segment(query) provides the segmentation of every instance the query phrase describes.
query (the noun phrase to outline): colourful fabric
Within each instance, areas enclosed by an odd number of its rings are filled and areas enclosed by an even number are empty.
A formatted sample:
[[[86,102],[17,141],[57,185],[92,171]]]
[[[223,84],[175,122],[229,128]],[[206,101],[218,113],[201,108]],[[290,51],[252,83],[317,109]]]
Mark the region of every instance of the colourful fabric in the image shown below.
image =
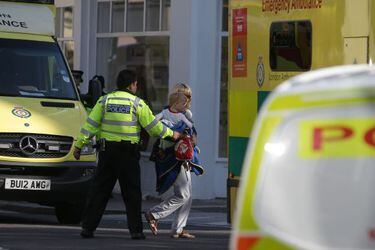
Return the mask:
[[[191,164],[192,170],[196,175],[200,175],[204,173],[204,170],[199,160],[198,156],[200,153],[200,148],[199,150],[198,146],[194,145],[193,151],[193,158],[188,162]],[[197,133],[195,129],[195,127],[189,128],[182,122],[180,122],[180,123],[171,128],[174,132],[175,131],[182,133],[185,133],[191,137],[194,135],[197,135]]]
[[[193,156],[194,152],[192,140],[190,136],[183,136],[175,145],[175,155],[176,159],[181,160],[179,161],[192,160],[193,158]]]
[[[155,162],[156,178],[157,176],[156,183],[156,191],[160,194],[162,194],[168,190],[174,183],[179,173],[183,161],[178,161],[174,154],[174,147],[170,147],[162,151],[163,157],[162,159],[156,159]],[[201,175],[204,174],[204,169],[200,164],[196,164],[190,161],[191,172],[193,172],[197,175]]]
[[[156,177],[157,175],[156,186],[156,190],[159,194],[163,194],[165,192],[172,186],[176,179],[179,173],[181,167],[182,161],[177,161],[174,155],[174,149],[175,148],[171,147],[164,150],[163,149],[164,156],[162,159],[158,159],[155,163]]]
[[[174,145],[165,149],[159,148],[159,139],[154,144],[150,159],[155,162],[155,167],[157,179],[156,182],[156,191],[161,194],[167,191],[174,183],[178,175],[181,166],[184,161],[178,161],[175,156]],[[194,148],[194,156],[192,160],[188,161],[191,168],[191,172],[193,172],[197,175],[201,175],[205,172],[199,161],[197,156],[200,152],[199,148],[196,145]],[[186,131],[190,136],[196,131],[192,129],[186,129],[186,124],[181,123],[171,129],[180,132]]]

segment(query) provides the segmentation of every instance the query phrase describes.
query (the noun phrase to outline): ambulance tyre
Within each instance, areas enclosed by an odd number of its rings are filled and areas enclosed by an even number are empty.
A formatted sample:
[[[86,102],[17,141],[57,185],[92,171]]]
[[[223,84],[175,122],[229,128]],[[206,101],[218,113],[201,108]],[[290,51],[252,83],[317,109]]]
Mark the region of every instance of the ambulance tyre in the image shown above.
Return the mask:
[[[61,203],[55,205],[55,212],[57,219],[60,224],[77,224],[81,222],[81,220],[83,209],[83,204],[82,204]]]

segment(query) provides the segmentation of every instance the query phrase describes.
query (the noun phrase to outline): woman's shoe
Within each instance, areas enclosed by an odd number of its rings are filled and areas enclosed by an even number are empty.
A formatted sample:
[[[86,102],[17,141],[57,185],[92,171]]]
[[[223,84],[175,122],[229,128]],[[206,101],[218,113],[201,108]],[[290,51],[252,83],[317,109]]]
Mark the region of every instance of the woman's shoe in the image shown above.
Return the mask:
[[[180,233],[174,233],[170,236],[173,238],[181,238],[190,239],[194,239],[196,238],[195,235],[193,235],[184,230]]]
[[[157,235],[157,221],[150,212],[146,212],[144,216],[145,216],[146,220],[153,235]]]

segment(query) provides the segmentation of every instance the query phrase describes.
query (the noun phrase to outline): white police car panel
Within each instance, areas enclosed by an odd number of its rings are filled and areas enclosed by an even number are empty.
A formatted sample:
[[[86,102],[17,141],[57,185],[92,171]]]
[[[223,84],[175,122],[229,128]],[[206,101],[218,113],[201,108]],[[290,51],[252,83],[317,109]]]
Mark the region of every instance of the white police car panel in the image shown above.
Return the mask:
[[[10,178],[6,178],[5,181],[5,189],[22,190],[36,190],[49,191],[51,185],[50,180],[46,180],[28,179]]]
[[[268,99],[261,112],[254,138],[264,142],[260,163],[253,206],[255,219],[262,230],[282,241],[299,249],[357,249],[375,249],[375,201],[373,193],[375,189],[375,170],[374,166],[375,148],[375,84],[375,68],[367,66],[343,66],[307,73],[291,79],[277,88]],[[275,116],[279,121],[268,138],[264,139],[260,129],[269,127]]]

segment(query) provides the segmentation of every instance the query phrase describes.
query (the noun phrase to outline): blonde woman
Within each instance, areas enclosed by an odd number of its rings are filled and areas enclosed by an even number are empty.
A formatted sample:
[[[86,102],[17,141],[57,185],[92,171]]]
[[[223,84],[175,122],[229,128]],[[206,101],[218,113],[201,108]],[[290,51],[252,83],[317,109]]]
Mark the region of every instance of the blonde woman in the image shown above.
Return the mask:
[[[192,201],[192,187],[190,170],[199,175],[203,173],[203,170],[197,162],[199,163],[196,158],[188,161],[183,161],[176,159],[174,149],[175,143],[166,140],[162,140],[157,147],[158,155],[155,160],[157,176],[157,191],[161,194],[168,190],[172,185],[174,191],[172,195],[159,204],[151,208],[145,215],[147,221],[153,234],[157,235],[157,221],[166,217],[175,212],[175,219],[172,225],[171,234],[171,238],[182,238],[193,239],[196,237],[183,229],[186,225],[190,210]],[[191,111],[189,110],[191,103],[191,89],[185,84],[176,84],[173,88],[169,97],[169,106],[156,116],[159,119],[167,126],[174,130],[181,132],[187,130],[190,135],[196,134],[193,123]]]

